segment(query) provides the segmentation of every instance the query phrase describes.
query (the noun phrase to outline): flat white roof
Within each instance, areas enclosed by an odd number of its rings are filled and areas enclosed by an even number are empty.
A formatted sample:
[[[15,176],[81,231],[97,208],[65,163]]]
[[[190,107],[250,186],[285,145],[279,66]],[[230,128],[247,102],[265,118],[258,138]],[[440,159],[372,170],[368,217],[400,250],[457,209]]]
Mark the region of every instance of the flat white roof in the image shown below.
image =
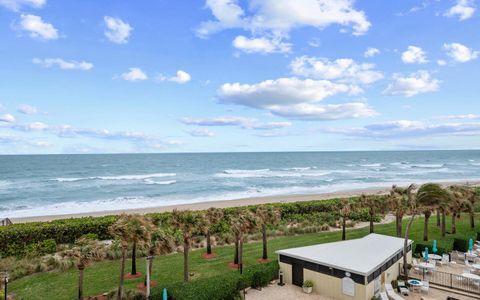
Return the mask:
[[[367,276],[369,275],[398,253],[398,251],[403,250],[404,238],[395,237],[377,234],[372,233],[362,238],[303,247],[275,251],[276,253],[282,255],[306,261]],[[409,245],[414,241],[409,240]]]

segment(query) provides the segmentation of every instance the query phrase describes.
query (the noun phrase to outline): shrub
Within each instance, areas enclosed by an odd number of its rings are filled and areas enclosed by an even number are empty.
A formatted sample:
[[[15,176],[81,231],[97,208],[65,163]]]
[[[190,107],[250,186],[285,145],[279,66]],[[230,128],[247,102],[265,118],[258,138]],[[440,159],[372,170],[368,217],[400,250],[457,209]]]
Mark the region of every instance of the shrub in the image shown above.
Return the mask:
[[[93,233],[89,233],[82,235],[81,238],[92,240],[97,240],[99,239],[97,234]]]
[[[308,288],[313,287],[314,285],[313,281],[309,280],[306,280],[305,282],[304,280],[303,287]]]
[[[453,246],[453,250],[461,251],[462,252],[466,252],[468,251],[469,241],[464,239],[455,238],[454,241]]]

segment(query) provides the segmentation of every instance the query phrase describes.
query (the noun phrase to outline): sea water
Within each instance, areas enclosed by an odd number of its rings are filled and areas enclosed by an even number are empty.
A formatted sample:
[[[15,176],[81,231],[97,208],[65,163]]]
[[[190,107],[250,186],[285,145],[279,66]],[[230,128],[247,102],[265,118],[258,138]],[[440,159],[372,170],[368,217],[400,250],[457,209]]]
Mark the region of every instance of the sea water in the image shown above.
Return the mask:
[[[389,151],[367,152],[287,152],[265,153],[206,153],[184,154],[115,154],[93,155],[42,155],[0,156],[0,218],[7,217],[36,216],[150,207],[218,200],[225,200],[254,197],[284,195],[325,193],[347,190],[431,181],[464,181],[480,179],[480,151]]]

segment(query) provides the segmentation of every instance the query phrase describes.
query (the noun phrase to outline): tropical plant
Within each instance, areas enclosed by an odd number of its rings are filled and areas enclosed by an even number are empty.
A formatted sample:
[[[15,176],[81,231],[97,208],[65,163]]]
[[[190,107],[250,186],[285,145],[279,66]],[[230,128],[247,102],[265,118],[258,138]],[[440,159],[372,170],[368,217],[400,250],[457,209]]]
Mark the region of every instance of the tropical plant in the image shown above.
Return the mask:
[[[205,226],[204,226],[206,238],[207,248],[207,254],[210,255],[212,254],[211,239],[211,233],[213,229],[214,226],[223,218],[224,214],[223,215],[223,210],[217,208],[211,207],[206,211],[204,216],[205,218]]]
[[[257,218],[257,224],[261,227],[263,247],[262,260],[268,260],[267,241],[267,226],[271,225],[275,225],[279,223],[280,219],[280,213],[277,209],[270,206],[265,205],[261,205],[257,207],[255,214]]]
[[[84,270],[91,262],[96,260],[100,260],[104,257],[105,253],[105,249],[104,245],[95,240],[90,239],[86,238],[79,238],[76,242],[74,247],[66,251],[65,255],[73,259],[78,270],[79,270],[78,289],[78,300],[84,300],[84,293],[83,289],[84,283]]]
[[[142,218],[137,215],[130,215],[122,214],[114,224],[110,226],[109,230],[111,235],[117,238],[120,244],[121,250],[121,261],[120,278],[119,287],[117,293],[117,298],[122,300],[123,296],[124,277],[125,269],[125,265],[129,242],[135,239],[137,243],[143,243],[150,240],[151,228],[151,223]]]
[[[192,235],[196,232],[201,232],[203,228],[198,228],[198,224],[203,224],[203,219],[198,212],[193,212],[189,210],[179,211],[175,209],[172,214],[171,220],[171,224],[174,229],[180,232],[183,242],[184,264],[184,271],[183,269],[184,277],[184,282],[187,282],[189,278],[188,265],[188,260],[189,250],[191,242]]]
[[[405,213],[408,208],[412,198],[413,194],[414,185],[410,185],[409,187],[405,188],[400,187],[393,185],[390,191],[389,198],[389,203],[390,209],[394,211],[395,215],[396,227],[396,231],[397,237],[402,237],[402,223],[403,217]]]
[[[243,208],[238,208],[235,213],[231,218],[231,223],[232,229],[235,235],[238,239],[238,267],[242,275],[243,272],[243,246],[244,238],[245,234],[252,231],[257,225],[255,216],[249,209]]]
[[[430,209],[426,209],[423,211],[424,215],[424,226],[423,239],[424,241],[428,241],[428,232],[429,218],[430,218],[432,214],[432,210]]]
[[[346,240],[346,221],[351,213],[356,210],[356,205],[351,201],[348,199],[342,199],[339,203],[339,209],[341,218],[342,234],[342,240]]]
[[[151,233],[151,239],[149,244],[148,253],[150,257],[148,261],[148,266],[149,278],[152,278],[153,262],[152,260],[154,256],[166,254],[171,252],[175,249],[175,244],[171,233],[163,228],[162,228],[161,224],[156,225]],[[145,286],[147,285],[146,276],[144,284]]]
[[[152,223],[149,219],[141,215],[135,214],[131,216],[128,226],[130,231],[130,241],[132,244],[132,253],[131,260],[132,262],[130,275],[137,275],[136,258],[136,252],[138,247],[142,247],[149,244],[151,237],[151,232],[155,229]]]
[[[359,203],[361,207],[368,209],[369,221],[369,227],[370,233],[374,233],[374,221],[376,217],[377,212],[379,211],[383,211],[384,205],[383,199],[378,197],[374,195],[369,195],[363,194],[360,196],[360,200]]]
[[[451,233],[454,234],[456,233],[456,220],[460,215],[461,212],[470,212],[474,211],[473,205],[471,203],[468,199],[469,195],[472,191],[468,188],[463,186],[454,185],[449,187],[452,196],[449,204],[449,208],[452,216],[451,229]]]

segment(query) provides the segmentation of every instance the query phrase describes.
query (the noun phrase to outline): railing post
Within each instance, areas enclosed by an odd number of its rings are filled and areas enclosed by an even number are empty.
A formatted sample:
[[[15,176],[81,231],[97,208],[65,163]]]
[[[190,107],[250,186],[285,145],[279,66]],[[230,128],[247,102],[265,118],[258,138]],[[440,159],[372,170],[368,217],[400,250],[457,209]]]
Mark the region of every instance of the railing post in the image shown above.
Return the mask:
[[[453,288],[453,276],[451,272],[450,275],[450,288]]]

